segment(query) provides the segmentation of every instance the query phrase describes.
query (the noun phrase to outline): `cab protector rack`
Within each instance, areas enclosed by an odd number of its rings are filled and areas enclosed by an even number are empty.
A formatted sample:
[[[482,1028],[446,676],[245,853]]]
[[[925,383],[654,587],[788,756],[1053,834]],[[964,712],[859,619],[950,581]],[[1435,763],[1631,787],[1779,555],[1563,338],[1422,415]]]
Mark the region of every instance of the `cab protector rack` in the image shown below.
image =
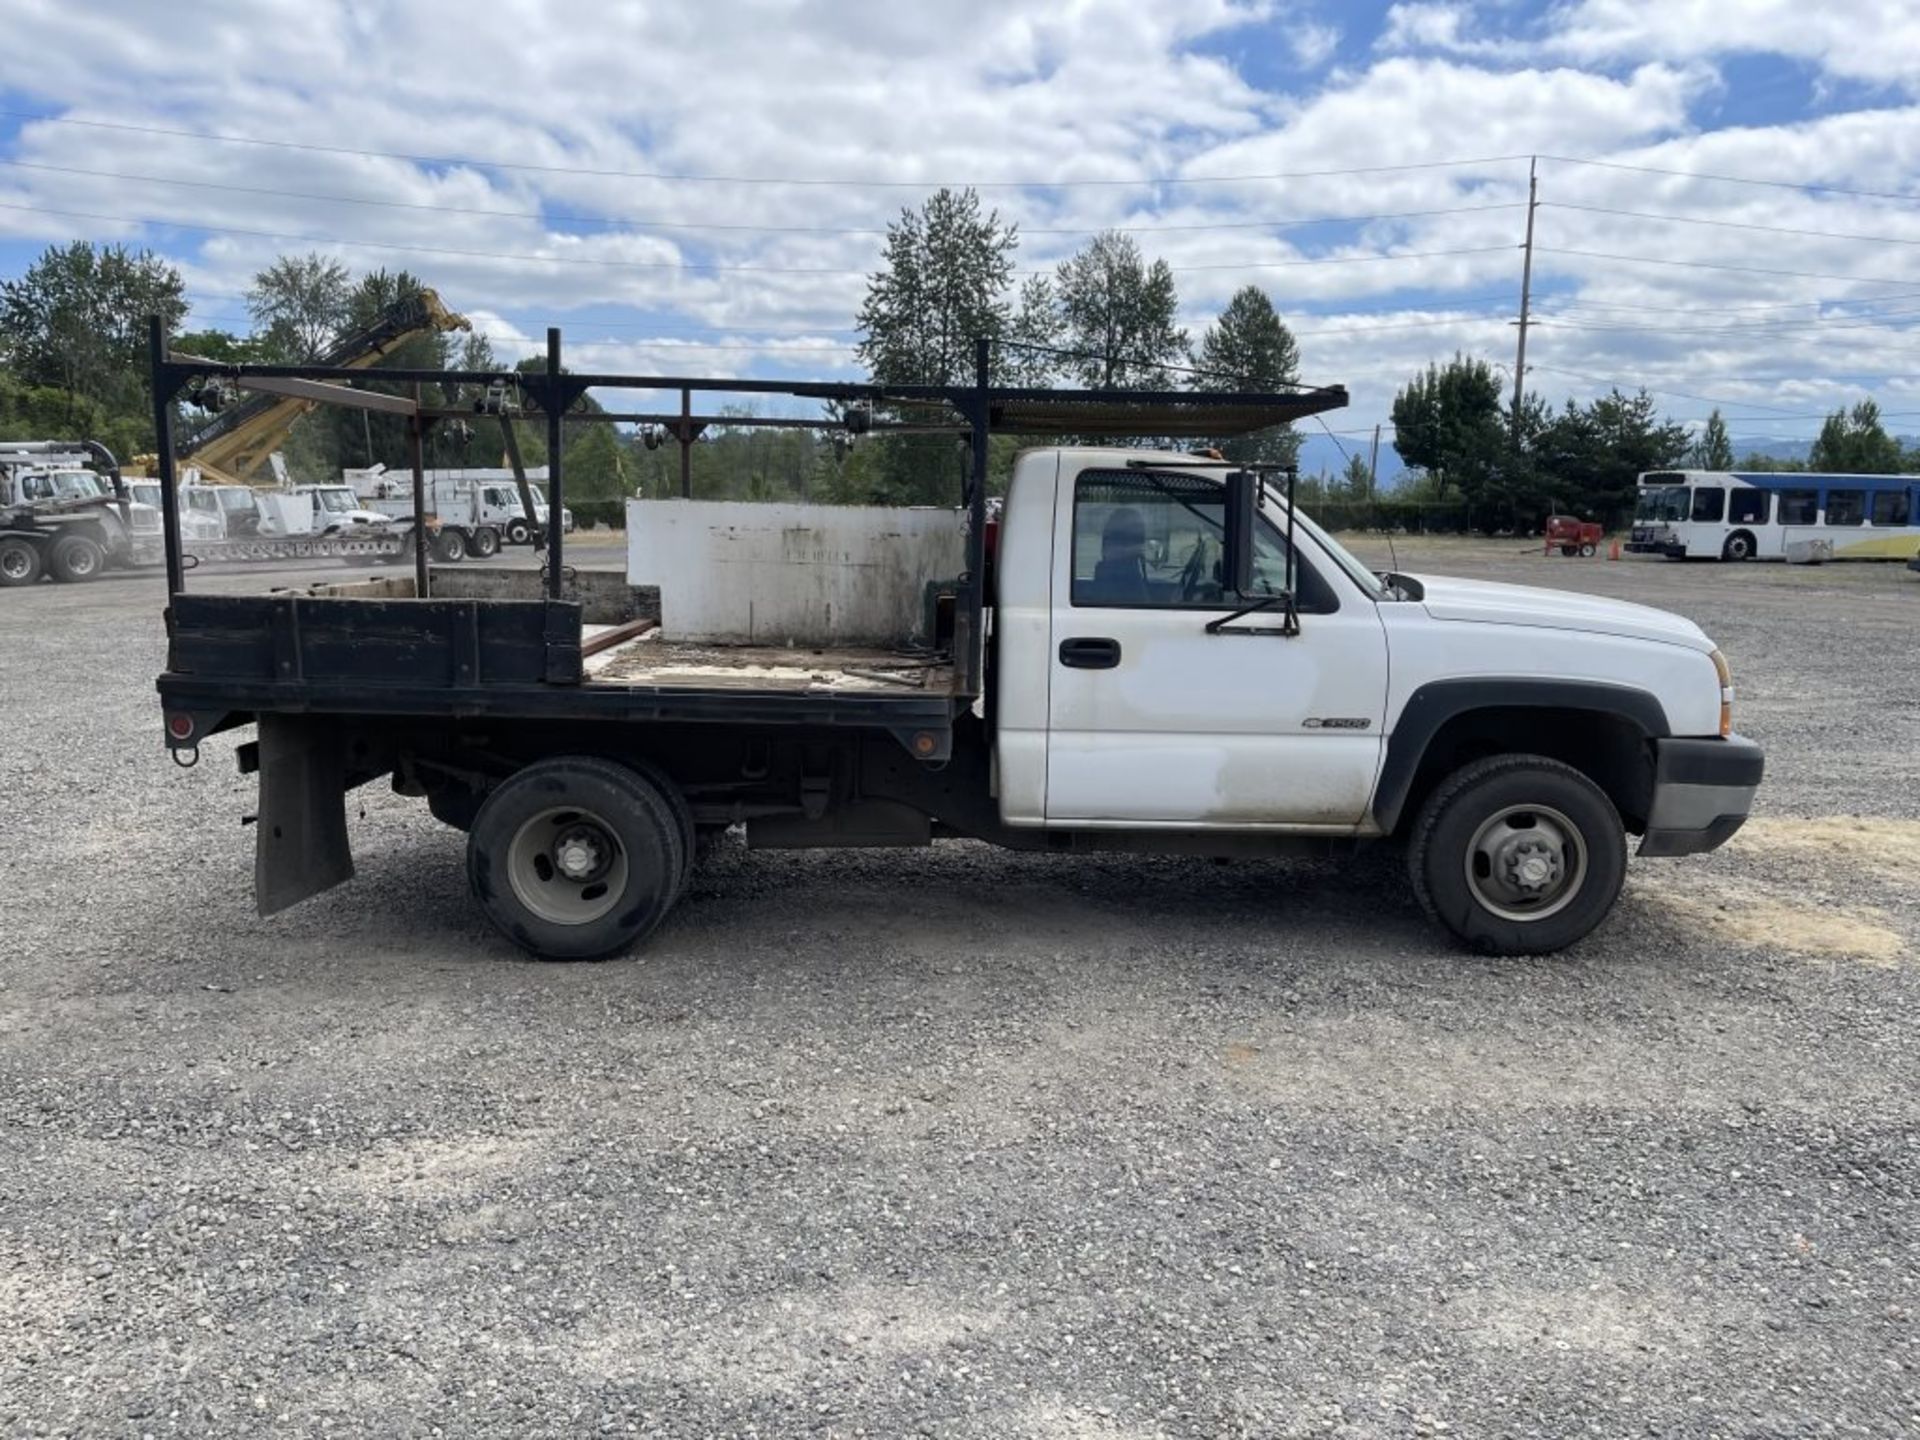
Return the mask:
[[[1213,439],[1239,435],[1344,406],[1344,387],[1302,388],[1292,393],[1033,389],[990,385],[990,342],[977,342],[973,385],[907,385],[570,373],[563,368],[560,330],[548,330],[545,369],[532,373],[216,363],[171,353],[161,323],[152,319],[149,344],[166,562],[169,662],[158,684],[168,716],[168,744],[187,752],[205,735],[276,713],[380,714],[418,718],[508,716],[609,720],[854,726],[894,733],[917,760],[940,761],[951,753],[952,725],[983,693],[987,440],[990,435]],[[968,514],[965,569],[955,613],[951,682],[936,690],[786,691],[589,681],[581,661],[581,606],[566,594],[563,457],[566,425],[613,422],[653,425],[687,445],[707,424],[954,434],[970,441],[971,463],[959,497]],[[213,379],[236,388],[403,415],[409,422],[414,500],[412,591],[396,596],[387,581],[376,595],[188,596],[182,546],[174,434],[176,399]],[[472,412],[420,403],[423,385],[472,387],[480,395],[509,393],[545,416],[550,488],[543,599],[478,601],[430,596],[422,439],[434,423]],[[782,395],[837,405],[839,418],[701,416],[692,410],[695,395]],[[590,389],[678,393],[678,413],[584,412],[573,407]],[[410,390],[412,396],[352,388],[369,379]]]

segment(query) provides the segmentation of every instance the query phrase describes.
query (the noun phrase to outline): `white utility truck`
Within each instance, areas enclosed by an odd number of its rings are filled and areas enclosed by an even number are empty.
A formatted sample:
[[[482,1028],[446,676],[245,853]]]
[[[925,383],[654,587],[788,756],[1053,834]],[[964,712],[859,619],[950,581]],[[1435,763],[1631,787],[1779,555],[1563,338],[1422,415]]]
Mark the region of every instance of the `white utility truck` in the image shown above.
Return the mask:
[[[1337,387],[1284,396],[999,389],[976,387],[794,386],[805,397],[896,409],[922,433],[953,414],[977,457],[961,513],[967,573],[951,581],[951,621],[912,649],[685,645],[650,634],[585,642],[558,553],[550,557],[548,599],[480,602],[413,596],[401,581],[302,596],[172,595],[170,666],[159,682],[170,745],[185,754],[217,730],[257,723],[240,761],[261,774],[256,899],[267,914],[351,876],[343,792],[381,776],[466,833],[470,885],[489,918],[521,947],[550,958],[604,957],[639,943],[680,896],[700,833],[743,824],[749,846],[913,846],[956,837],[1043,852],[1122,850],[1258,857],[1400,840],[1420,903],[1462,943],[1497,954],[1549,953],[1581,939],[1606,917],[1623,884],[1631,834],[1645,857],[1710,851],[1740,828],[1762,776],[1760,748],[1733,733],[1731,672],[1711,640],[1687,619],[1641,606],[1566,592],[1372,571],[1287,503],[1290,482],[1199,454],[1142,448],[1050,447],[1020,454],[997,523],[987,524],[987,433],[1230,436],[1345,403]],[[555,431],[582,386],[714,390],[768,383],[566,375],[552,333],[546,375],[518,377]],[[793,535],[793,583],[804,583],[812,543],[802,524]],[[917,614],[925,585],[899,602]]]

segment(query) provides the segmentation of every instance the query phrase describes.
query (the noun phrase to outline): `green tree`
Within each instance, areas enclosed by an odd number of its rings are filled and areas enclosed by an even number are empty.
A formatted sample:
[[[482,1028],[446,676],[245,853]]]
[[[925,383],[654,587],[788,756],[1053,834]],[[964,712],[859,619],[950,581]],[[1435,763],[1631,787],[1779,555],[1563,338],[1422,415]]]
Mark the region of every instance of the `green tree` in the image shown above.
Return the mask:
[[[563,480],[564,498],[589,503],[622,501],[632,492],[626,473],[622,448],[609,422],[574,425],[576,435],[567,446],[563,458]]]
[[[1869,398],[1857,403],[1851,411],[1837,410],[1827,417],[1809,455],[1808,468],[1815,472],[1864,474],[1891,474],[1900,472],[1903,459],[1899,443],[1884,430],[1877,402]]]
[[[240,337],[217,327],[174,336],[170,342],[172,352],[225,363],[244,363],[262,360],[265,352],[255,336]]]
[[[1626,519],[1635,503],[1638,477],[1642,472],[1672,467],[1686,458],[1691,444],[1685,426],[1659,419],[1653,398],[1643,390],[1629,397],[1616,389],[1581,408],[1570,401],[1537,438],[1534,445],[1536,464],[1554,478],[1559,503],[1611,525]]]
[[[1065,362],[1068,373],[1083,385],[1112,388],[1173,388],[1168,368],[1188,358],[1188,334],[1177,327],[1177,292],[1172,271],[1163,259],[1147,265],[1134,238],[1116,230],[1098,234],[1084,249],[1058,266],[1054,284],[1064,348],[1086,357]]]
[[[1007,298],[1018,241],[1016,228],[991,211],[983,211],[976,191],[941,188],[919,210],[903,209],[900,219],[888,226],[881,269],[870,278],[866,297],[855,320],[861,336],[855,352],[877,382],[895,384],[942,384],[970,380],[975,372],[975,339],[1000,340],[1008,331],[1011,310]]]
[[[907,209],[888,227],[881,269],[870,278],[867,294],[856,318],[856,353],[876,381],[894,384],[971,383],[976,373],[976,340],[1001,341],[1009,335],[1014,320],[1010,297],[1017,229],[982,207],[976,191],[940,189],[917,210]],[[871,498],[890,503],[954,504],[960,495],[951,444],[940,436],[885,436],[862,446],[861,472],[872,479]],[[1011,374],[1021,352],[1010,354],[996,342],[990,358],[996,380]],[[772,450],[745,441],[728,455],[764,461]],[[764,472],[747,490],[754,494],[773,483]]]
[[[1251,284],[1236,292],[1215,323],[1203,333],[1196,361],[1201,373],[1193,382],[1196,389],[1212,391],[1282,391],[1298,385],[1299,355],[1297,343],[1264,291]],[[1289,423],[1251,434],[1215,441],[1228,459],[1243,463],[1291,464],[1296,462],[1301,441]]]
[[[338,261],[314,252],[299,256],[282,256],[254,276],[245,298],[264,352],[280,363],[296,364],[312,362],[327,350],[347,323],[350,276],[347,267]]]
[[[1434,482],[1436,500],[1452,489],[1472,505],[1490,501],[1502,467],[1512,462],[1512,435],[1504,417],[1499,382],[1487,362],[1458,353],[1445,366],[1430,363],[1425,373],[1417,376],[1397,393],[1391,409],[1396,448],[1405,462],[1425,472]]]
[[[147,317],[157,314],[170,333],[187,311],[182,278],[175,268],[148,251],[79,241],[50,247],[17,279],[0,282],[0,360],[25,386],[51,386],[76,397],[103,403],[110,411],[138,413],[145,406]]]
[[[1733,470],[1735,461],[1728,430],[1718,408],[1712,411],[1700,438],[1691,449],[1689,460],[1695,468],[1719,472]]]

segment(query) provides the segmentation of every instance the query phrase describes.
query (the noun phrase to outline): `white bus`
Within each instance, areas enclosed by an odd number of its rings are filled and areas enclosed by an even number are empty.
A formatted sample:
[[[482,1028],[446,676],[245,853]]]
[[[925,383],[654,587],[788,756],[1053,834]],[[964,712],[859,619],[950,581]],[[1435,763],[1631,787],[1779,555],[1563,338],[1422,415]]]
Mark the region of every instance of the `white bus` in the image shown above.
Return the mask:
[[[1833,558],[1908,559],[1920,554],[1920,476],[1684,471],[1645,472],[1638,477],[1638,500],[1627,551],[1679,558],[1702,557],[1735,560],[1784,558],[1796,542],[1825,542]]]

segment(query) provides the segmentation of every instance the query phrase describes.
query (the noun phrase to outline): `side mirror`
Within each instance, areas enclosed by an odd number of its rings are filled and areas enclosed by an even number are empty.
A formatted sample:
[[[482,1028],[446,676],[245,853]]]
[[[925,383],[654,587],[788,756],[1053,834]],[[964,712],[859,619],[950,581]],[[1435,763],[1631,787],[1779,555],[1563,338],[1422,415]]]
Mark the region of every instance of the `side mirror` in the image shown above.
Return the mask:
[[[1221,579],[1223,593],[1229,597],[1247,593],[1254,574],[1253,557],[1259,478],[1250,471],[1233,471],[1226,476],[1224,530]]]

